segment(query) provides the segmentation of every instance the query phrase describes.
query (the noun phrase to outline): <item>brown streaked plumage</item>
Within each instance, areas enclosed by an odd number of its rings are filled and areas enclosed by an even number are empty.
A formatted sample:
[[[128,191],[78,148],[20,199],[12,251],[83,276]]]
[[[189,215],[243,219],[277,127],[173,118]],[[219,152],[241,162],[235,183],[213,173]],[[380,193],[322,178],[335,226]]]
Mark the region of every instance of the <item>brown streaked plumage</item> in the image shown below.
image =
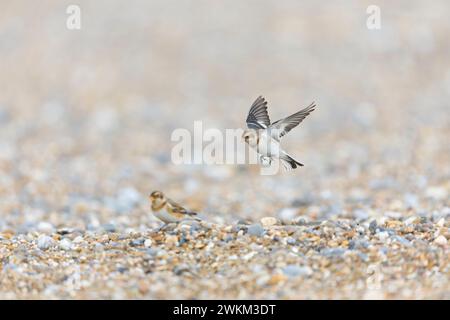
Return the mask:
[[[199,220],[196,212],[190,211],[186,209],[174,201],[166,197],[161,191],[155,191],[150,194],[149,198],[151,203],[151,208],[155,216],[162,221],[166,223],[176,223],[186,219],[194,219]]]

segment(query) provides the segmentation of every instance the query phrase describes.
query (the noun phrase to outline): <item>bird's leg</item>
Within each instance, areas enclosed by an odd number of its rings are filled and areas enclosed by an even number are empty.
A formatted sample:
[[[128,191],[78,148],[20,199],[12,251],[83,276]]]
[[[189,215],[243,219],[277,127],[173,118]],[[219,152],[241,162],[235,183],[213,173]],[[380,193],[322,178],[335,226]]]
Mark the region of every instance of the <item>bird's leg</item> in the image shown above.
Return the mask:
[[[176,223],[166,223],[164,224],[158,228],[157,232],[163,231],[165,232],[169,230],[173,230],[176,226],[177,225],[179,224]]]

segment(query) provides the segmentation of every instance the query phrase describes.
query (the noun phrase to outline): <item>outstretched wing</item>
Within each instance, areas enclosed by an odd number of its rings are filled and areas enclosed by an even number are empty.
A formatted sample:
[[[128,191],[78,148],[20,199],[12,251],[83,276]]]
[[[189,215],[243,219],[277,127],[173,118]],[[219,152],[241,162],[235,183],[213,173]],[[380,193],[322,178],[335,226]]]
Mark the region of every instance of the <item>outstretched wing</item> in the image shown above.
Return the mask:
[[[291,130],[304,120],[311,112],[315,110],[316,104],[313,102],[307,107],[288,117],[279,120],[271,124],[269,128],[271,137],[278,141]]]
[[[259,96],[252,105],[249,111],[248,117],[247,117],[246,121],[248,129],[263,129],[267,128],[270,124],[270,119],[267,110],[267,101],[261,96]]]
[[[173,214],[178,215],[186,215],[193,216],[197,215],[197,213],[192,211],[189,211],[177,203],[170,199],[167,199],[167,202],[171,205],[167,207],[172,211]]]

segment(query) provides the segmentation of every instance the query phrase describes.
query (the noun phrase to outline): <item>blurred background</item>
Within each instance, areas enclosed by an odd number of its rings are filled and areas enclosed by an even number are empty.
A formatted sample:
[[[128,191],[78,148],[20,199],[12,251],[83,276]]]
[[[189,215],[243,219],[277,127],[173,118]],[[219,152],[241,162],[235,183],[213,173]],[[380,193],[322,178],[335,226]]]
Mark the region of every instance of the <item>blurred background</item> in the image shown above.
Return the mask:
[[[447,1],[327,1],[174,1],[11,1],[1,0],[0,9],[0,229],[24,230],[47,220],[55,226],[90,228],[105,224],[143,229],[157,222],[149,213],[147,195],[154,190],[161,190],[177,201],[200,212],[209,220],[222,223],[273,215],[283,219],[299,217],[312,220],[339,217],[366,219],[371,215],[449,214],[450,168],[450,61],[449,5]],[[171,132],[178,127],[193,130],[194,120],[202,120],[204,128],[243,128],[249,107],[259,94],[269,101],[269,114],[274,121],[316,101],[318,109],[285,138],[284,147],[306,167],[274,176],[260,176],[257,166],[230,166],[174,165],[171,161]],[[81,30],[68,30],[66,7],[76,3],[81,9]],[[381,8],[381,30],[368,30],[366,8],[373,3]]]

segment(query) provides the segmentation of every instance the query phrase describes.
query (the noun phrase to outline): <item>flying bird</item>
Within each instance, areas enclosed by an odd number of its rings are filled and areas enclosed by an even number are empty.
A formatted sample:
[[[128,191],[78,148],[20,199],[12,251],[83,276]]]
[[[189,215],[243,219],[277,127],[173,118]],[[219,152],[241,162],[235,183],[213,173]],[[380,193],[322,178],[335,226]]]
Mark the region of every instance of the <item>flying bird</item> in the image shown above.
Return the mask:
[[[172,200],[166,197],[162,192],[158,191],[153,191],[149,197],[152,211],[155,216],[166,224],[171,223],[177,223],[187,219],[201,220],[197,217],[197,213],[186,209]]]
[[[280,144],[281,138],[303,121],[311,112],[315,110],[316,104],[313,102],[307,107],[283,119],[271,123],[267,110],[267,101],[260,95],[252,105],[246,120],[247,127],[242,136],[245,142],[251,147],[256,150],[263,165],[270,165],[273,159],[279,159],[286,171],[294,169],[304,165],[293,158],[282,149]]]

